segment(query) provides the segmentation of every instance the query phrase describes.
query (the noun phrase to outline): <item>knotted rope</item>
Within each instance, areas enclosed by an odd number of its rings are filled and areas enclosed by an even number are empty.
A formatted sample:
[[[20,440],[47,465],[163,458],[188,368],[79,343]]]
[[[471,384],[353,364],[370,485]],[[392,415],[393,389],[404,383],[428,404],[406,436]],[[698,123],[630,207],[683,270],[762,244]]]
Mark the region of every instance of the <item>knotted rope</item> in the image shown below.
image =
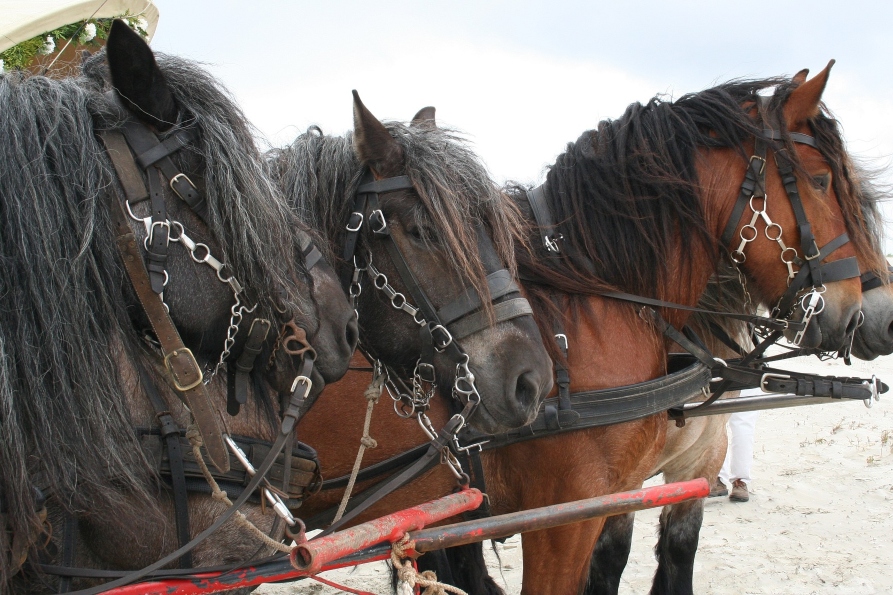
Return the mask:
[[[469,595],[464,591],[454,586],[438,582],[435,572],[430,570],[419,573],[415,567],[412,560],[407,558],[405,550],[414,547],[414,542],[410,541],[406,534],[401,540],[392,544],[391,561],[398,575],[398,580],[396,589],[397,595],[413,595],[415,584],[425,589],[421,595],[446,595],[450,593],[457,595]]]
[[[344,514],[353,490],[361,465],[365,450],[377,448],[377,441],[371,437],[369,433],[373,408],[380,398],[385,377],[383,372],[377,370],[364,393],[367,403],[367,407],[362,436],[360,440],[360,444],[350,477],[341,502],[332,523],[337,522]]]
[[[203,444],[202,436],[196,425],[192,424],[187,429],[186,436],[192,447],[193,454],[202,473],[211,489],[211,497],[228,506],[233,506],[227,495],[219,486],[206,465],[200,449]],[[236,524],[244,529],[250,534],[269,547],[284,553],[291,553],[292,547],[271,538],[257,527],[240,511],[236,511],[232,519]]]

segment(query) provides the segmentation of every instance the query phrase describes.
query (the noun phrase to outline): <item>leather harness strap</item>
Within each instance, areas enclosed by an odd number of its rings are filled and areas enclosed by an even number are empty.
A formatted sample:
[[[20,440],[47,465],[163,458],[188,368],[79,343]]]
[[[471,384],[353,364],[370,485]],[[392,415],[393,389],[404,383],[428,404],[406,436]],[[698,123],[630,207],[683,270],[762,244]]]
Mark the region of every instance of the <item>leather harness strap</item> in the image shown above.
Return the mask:
[[[173,495],[175,520],[178,539],[178,544],[182,546],[189,542],[190,537],[188,497],[184,467],[183,449],[180,442],[180,428],[174,420],[166,404],[159,394],[157,388],[145,370],[140,365],[139,373],[141,385],[156,412],[156,418],[160,425],[160,433],[167,450],[170,469],[171,484]],[[179,568],[192,568],[191,552],[187,552],[179,560]]]
[[[191,351],[185,347],[158,294],[154,292],[126,213],[117,194],[112,192],[110,196],[110,210],[115,231],[117,247],[135,292],[149,320],[164,355],[164,363],[173,384],[188,406],[200,431],[211,462],[221,472],[229,469],[229,458],[218,421],[205,386],[202,382],[202,372]],[[105,131],[100,134],[124,189],[126,197],[145,195],[145,188],[142,178],[136,170],[126,140],[119,131]]]
[[[532,213],[539,229],[545,249],[549,252],[558,253],[560,250],[557,242],[563,239],[563,235],[555,233],[555,225],[545,195],[545,183],[539,186],[526,191],[526,196],[531,208]]]

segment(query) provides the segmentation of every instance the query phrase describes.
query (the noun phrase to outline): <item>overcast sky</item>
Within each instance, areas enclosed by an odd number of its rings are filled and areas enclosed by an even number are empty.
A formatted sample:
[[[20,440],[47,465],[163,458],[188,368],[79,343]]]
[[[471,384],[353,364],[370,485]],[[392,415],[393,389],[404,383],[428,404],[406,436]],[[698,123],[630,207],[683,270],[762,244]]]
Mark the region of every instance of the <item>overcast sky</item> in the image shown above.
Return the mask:
[[[409,120],[421,106],[435,105],[439,124],[463,130],[498,181],[537,182],[566,144],[605,118],[619,117],[629,103],[661,93],[676,97],[732,78],[790,75],[805,67],[815,75],[833,58],[837,60],[824,99],[843,126],[850,151],[878,167],[889,167],[893,153],[893,2],[775,2],[764,4],[713,1],[549,2],[454,0],[449,2],[397,1],[215,1],[155,0],[161,15],[152,48],[206,62],[236,97],[251,120],[274,145],[286,143],[311,124],[319,124],[326,133],[342,133],[352,127],[351,89],[357,89],[368,108],[379,118]]]

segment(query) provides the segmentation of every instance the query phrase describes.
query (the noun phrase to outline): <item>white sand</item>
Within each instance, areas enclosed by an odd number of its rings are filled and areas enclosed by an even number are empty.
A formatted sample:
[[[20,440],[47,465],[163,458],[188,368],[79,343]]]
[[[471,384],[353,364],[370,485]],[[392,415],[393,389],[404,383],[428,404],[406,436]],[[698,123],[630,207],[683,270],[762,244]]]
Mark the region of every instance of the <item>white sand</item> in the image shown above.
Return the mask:
[[[751,499],[746,503],[732,503],[726,498],[708,499],[695,568],[695,592],[703,594],[856,594],[893,593],[893,515],[893,393],[888,393],[870,410],[860,402],[837,403],[762,412],[757,423]],[[659,509],[637,513],[633,548],[620,590],[624,594],[648,593],[656,564],[653,553]],[[324,574],[328,579],[381,594],[390,593],[389,574],[385,563],[378,563]],[[796,368],[826,374],[871,376],[872,372],[893,385],[893,355],[870,362],[856,362],[850,367],[815,360],[798,364]],[[492,574],[508,593],[519,593],[521,580],[520,539],[516,536],[501,547],[502,572],[492,555],[488,556]],[[332,594],[341,592],[309,580],[286,586],[266,586],[256,592],[268,595],[294,593]]]

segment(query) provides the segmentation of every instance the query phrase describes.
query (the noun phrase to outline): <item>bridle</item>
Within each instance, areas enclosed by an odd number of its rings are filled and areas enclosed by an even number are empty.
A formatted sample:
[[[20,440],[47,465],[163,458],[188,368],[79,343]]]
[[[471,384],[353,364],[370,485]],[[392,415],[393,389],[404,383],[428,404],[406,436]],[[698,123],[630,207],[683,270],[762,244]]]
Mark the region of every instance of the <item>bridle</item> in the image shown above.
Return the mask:
[[[825,283],[860,277],[860,270],[855,256],[824,262],[831,254],[849,242],[849,237],[845,232],[820,248],[817,244],[801,200],[794,169],[794,162],[785,146],[779,142],[784,138],[778,130],[764,129],[762,136],[755,137],[754,153],[750,158],[737,200],[721,239],[724,248],[731,246],[735,230],[745,208],[749,206],[752,212],[750,222],[739,230],[740,244],[730,252],[730,260],[737,266],[746,261],[745,247],[759,236],[755,224],[761,217],[766,225],[764,232],[767,239],[777,242],[781,250],[780,259],[788,269],[788,287],[769,315],[773,318],[789,319],[795,314],[798,303],[803,313],[802,320],[803,328],[797,331],[792,342],[795,347],[799,347],[810,320],[824,310]],[[772,220],[766,212],[767,204],[765,173],[767,149],[770,145],[773,149],[776,163],[787,197],[792,207],[800,237],[800,253],[796,248],[786,246],[782,238],[783,228]],[[791,131],[788,135],[791,141],[818,149],[815,137]],[[794,265],[800,267],[795,273]]]
[[[383,483],[354,501],[354,507],[338,521],[327,528],[322,534],[332,533],[388,494],[428,470],[443,458],[461,485],[468,485],[469,480],[452,450],[461,451],[457,435],[482,403],[468,357],[459,340],[490,327],[491,321],[501,322],[524,316],[532,316],[532,308],[507,270],[503,268],[487,273],[487,281],[493,313],[492,320],[485,309],[482,299],[474,289],[468,288],[446,305],[437,308],[425,292],[394,239],[381,208],[379,195],[414,188],[411,178],[405,175],[375,180],[370,172],[366,172],[356,192],[344,239],[342,257],[345,262],[353,264],[353,271],[348,269],[341,281],[355,310],[363,289],[364,272],[375,289],[383,293],[392,307],[410,316],[418,327],[422,348],[414,368],[410,389],[397,372],[382,364],[370,347],[361,343],[359,347],[386,377],[384,384],[394,401],[397,413],[403,417],[416,416],[422,428],[431,440],[427,451],[418,461],[390,480]],[[433,359],[438,355],[445,357],[457,367],[451,395],[463,408],[438,432],[426,414],[437,384]],[[369,249],[364,257],[358,257],[357,248],[364,224],[368,226],[373,240],[383,242],[392,264],[399,274],[409,298],[391,286],[388,278],[375,267]],[[491,240],[480,224],[477,229],[479,247],[492,249]]]
[[[228,266],[212,255],[207,245],[191,240],[183,224],[170,218],[164,201],[167,187],[207,224],[208,220],[207,202],[200,190],[175,165],[170,156],[197,140],[193,132],[181,129],[162,141],[146,126],[130,118],[119,128],[99,132],[125,195],[109,191],[109,207],[117,246],[122,262],[155,337],[148,342],[161,353],[164,371],[173,390],[188,408],[209,460],[222,475],[230,471],[231,461],[238,461],[245,471],[246,484],[234,501],[209,527],[190,540],[187,493],[181,432],[146,371],[138,367],[142,387],[155,409],[168,453],[179,548],[146,568],[124,575],[99,570],[71,568],[74,556],[63,550],[63,568],[44,565],[44,570],[61,576],[62,590],[67,591],[72,576],[102,577],[120,576],[114,581],[76,593],[87,595],[136,581],[174,562],[179,562],[181,576],[203,570],[192,568],[190,552],[233,516],[257,489],[287,527],[286,532],[295,539],[303,538],[303,524],[291,514],[282,497],[288,498],[294,452],[300,453],[318,469],[315,451],[296,441],[294,428],[307,406],[315,352],[306,341],[306,335],[291,321],[284,324],[273,348],[300,355],[300,370],[281,402],[281,424],[276,438],[259,464],[243,451],[241,446],[260,442],[229,436],[218,422],[206,385],[218,371],[229,367],[230,387],[227,410],[236,416],[247,397],[249,376],[273,326],[268,319],[254,317],[240,353],[234,359],[233,348],[245,317],[257,309],[244,304],[245,291]],[[213,366],[203,372],[191,351],[183,343],[164,302],[164,290],[170,277],[166,269],[170,242],[182,244],[196,263],[212,267],[219,281],[232,289],[234,301],[221,355]],[[320,260],[322,254],[309,242],[302,250],[308,270]],[[142,223],[146,228],[145,262],[130,221]],[[281,468],[283,490],[275,489],[268,477],[273,466]],[[134,213],[134,207],[148,199],[152,214],[141,218]],[[73,542],[72,532],[66,531],[64,550]],[[274,522],[274,533],[281,526]]]

